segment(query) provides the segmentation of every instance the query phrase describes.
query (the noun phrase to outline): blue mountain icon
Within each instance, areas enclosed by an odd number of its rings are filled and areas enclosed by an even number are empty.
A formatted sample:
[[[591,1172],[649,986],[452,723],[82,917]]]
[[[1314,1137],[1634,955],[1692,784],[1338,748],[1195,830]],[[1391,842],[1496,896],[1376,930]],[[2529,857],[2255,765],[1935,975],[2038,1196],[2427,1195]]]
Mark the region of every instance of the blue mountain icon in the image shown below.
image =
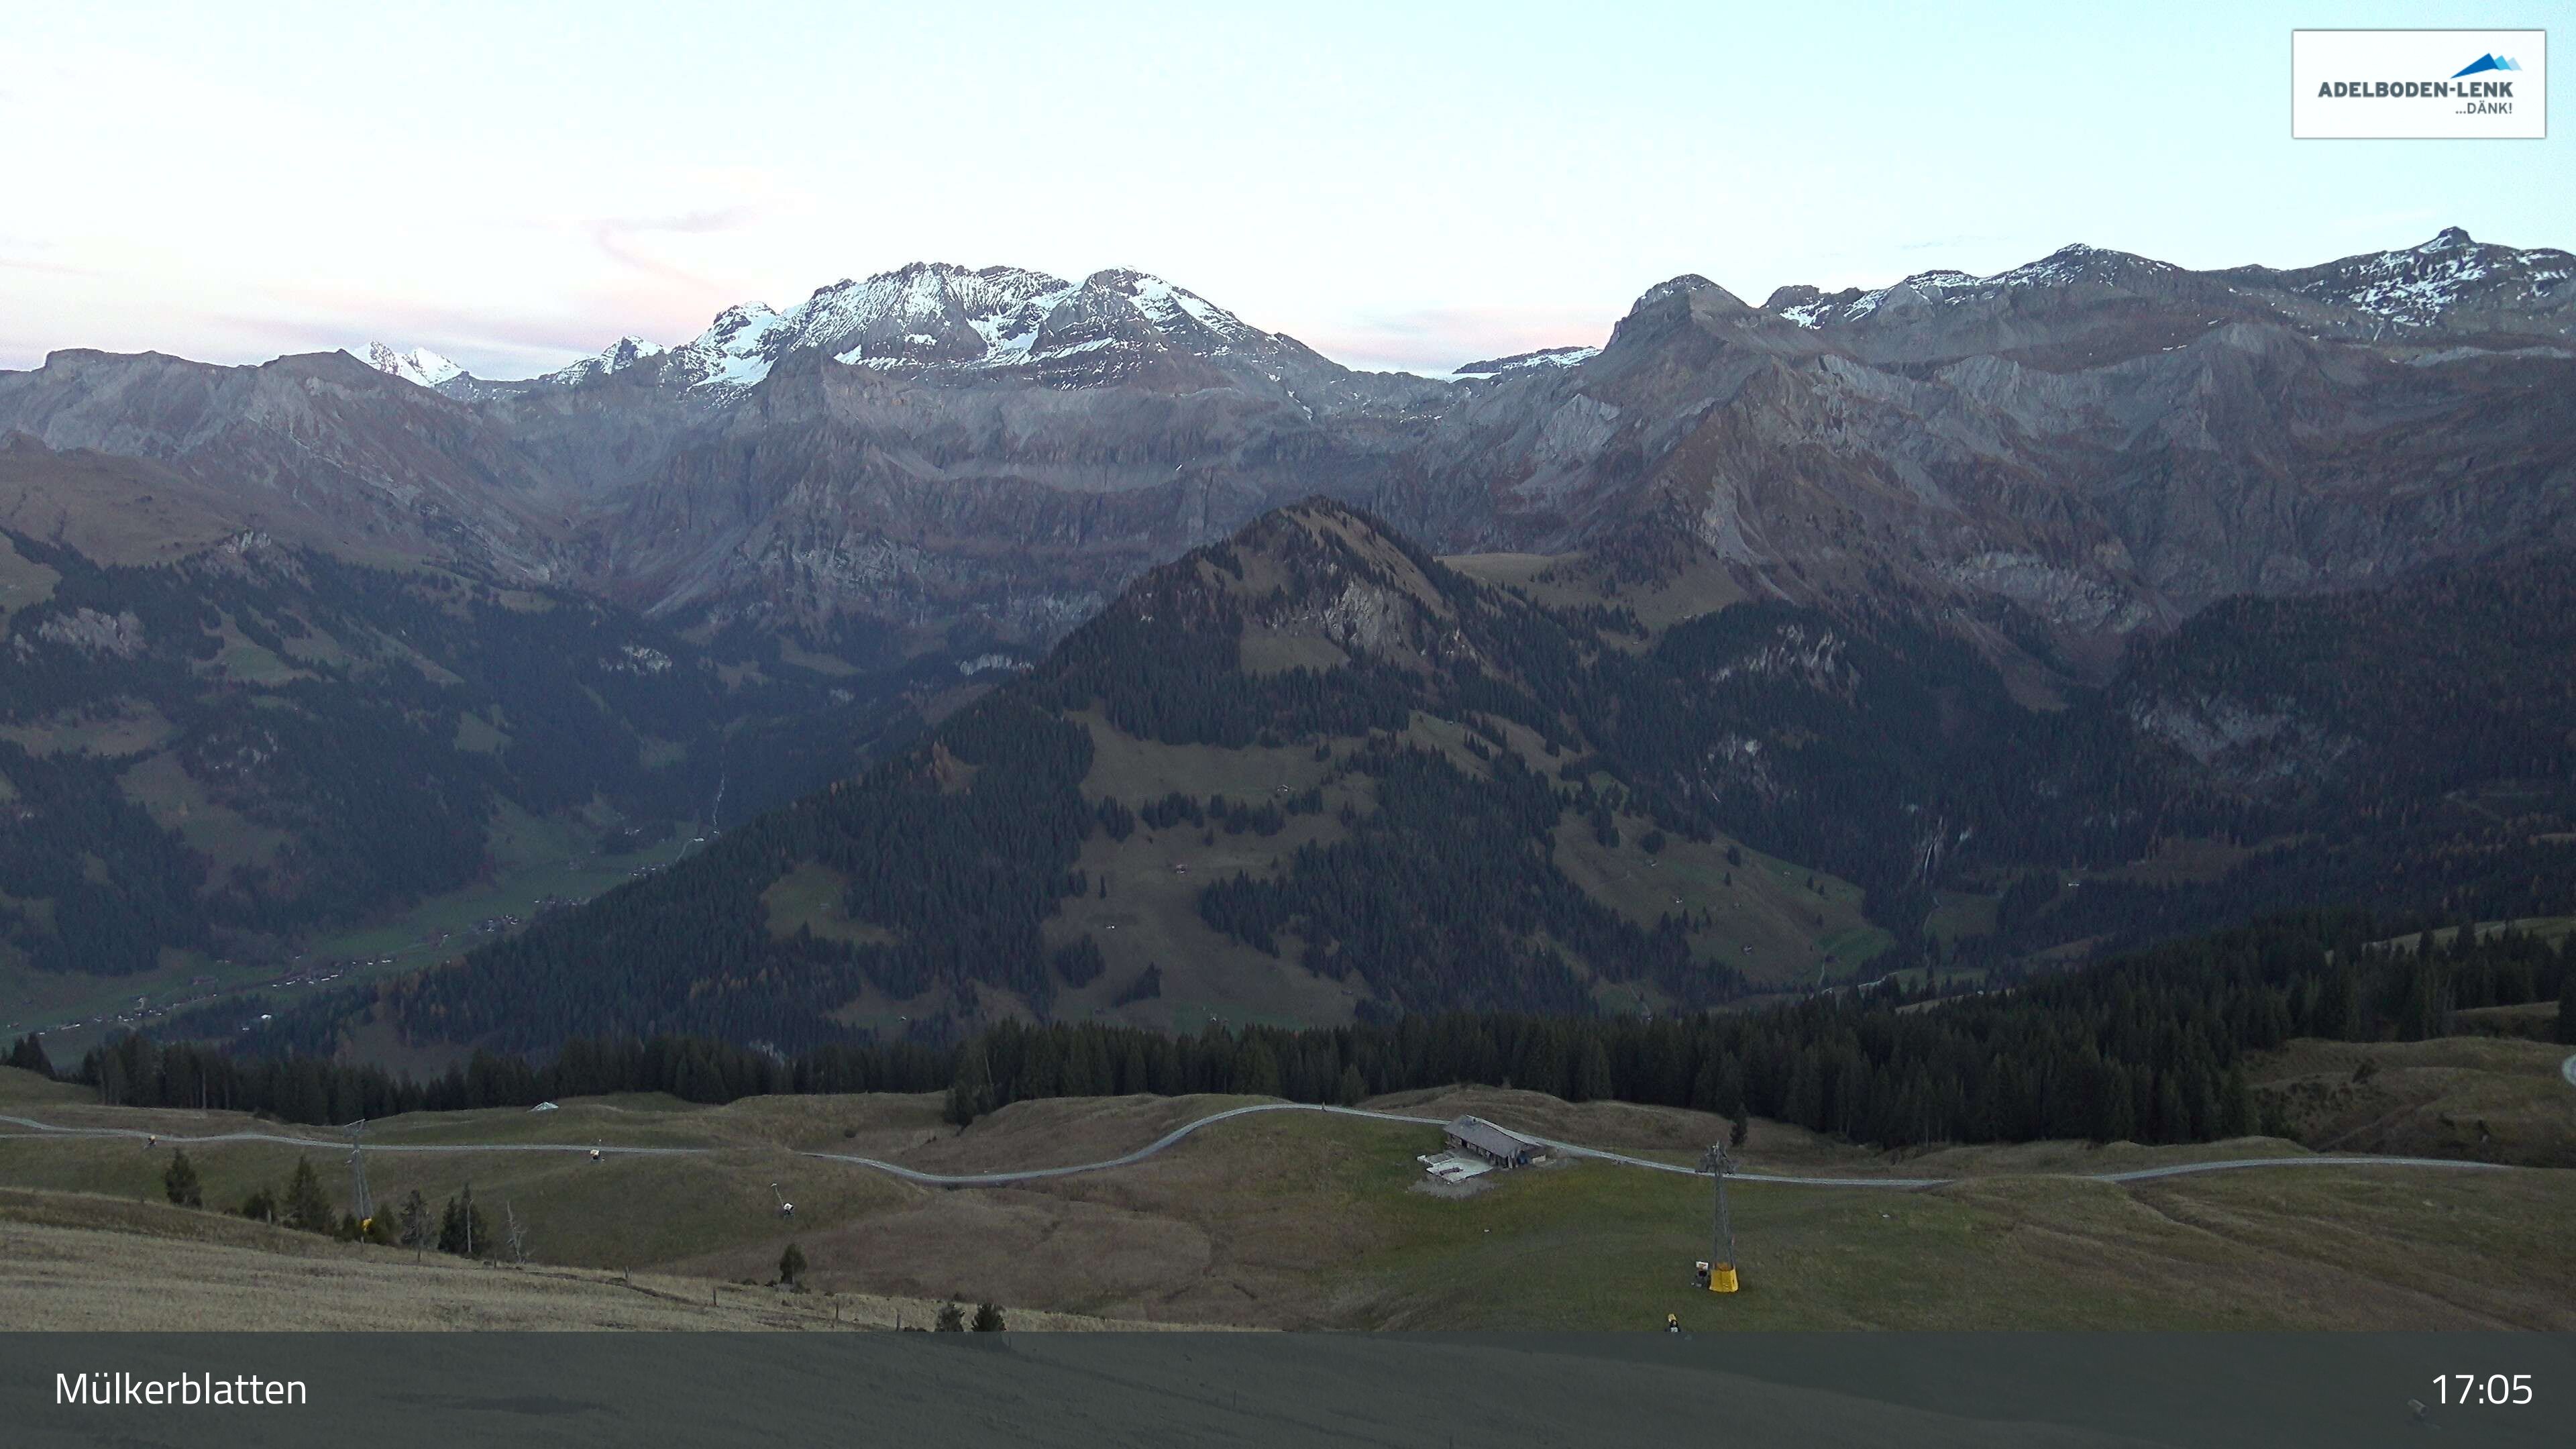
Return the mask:
[[[2487,54],[2455,73],[2453,79],[2490,71],[2519,71],[2523,67],[2510,59]]]

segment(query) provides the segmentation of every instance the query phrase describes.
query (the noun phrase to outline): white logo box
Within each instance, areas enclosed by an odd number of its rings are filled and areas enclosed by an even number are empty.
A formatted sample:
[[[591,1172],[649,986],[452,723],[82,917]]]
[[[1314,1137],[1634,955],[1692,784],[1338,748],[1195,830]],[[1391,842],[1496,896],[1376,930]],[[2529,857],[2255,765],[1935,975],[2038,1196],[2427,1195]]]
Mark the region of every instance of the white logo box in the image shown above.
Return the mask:
[[[2300,139],[2545,139],[2547,134],[2547,33],[2542,30],[2297,30],[2292,35],[2293,137]]]

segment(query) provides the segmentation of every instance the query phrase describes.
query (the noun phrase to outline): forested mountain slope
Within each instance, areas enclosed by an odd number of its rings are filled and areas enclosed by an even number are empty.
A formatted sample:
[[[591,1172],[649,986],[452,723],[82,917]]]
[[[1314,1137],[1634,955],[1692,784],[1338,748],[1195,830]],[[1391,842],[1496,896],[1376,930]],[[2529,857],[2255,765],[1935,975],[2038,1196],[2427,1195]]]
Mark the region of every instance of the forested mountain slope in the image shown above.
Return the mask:
[[[1521,585],[1478,582],[1357,511],[1318,498],[1148,575],[1022,678],[954,715],[900,756],[725,836],[702,857],[362,1003],[365,1014],[416,1040],[540,1049],[573,1036],[689,1030],[792,1047],[869,1031],[938,1035],[994,1016],[1101,1017],[1186,1030],[1211,1017],[1332,1022],[1443,1008],[1569,1011],[1684,1008],[1946,959],[1985,968],[2063,945],[2080,951],[2323,900],[2514,915],[2569,908],[2576,701],[2549,661],[2576,648],[2576,585],[2563,554],[2518,556],[2432,574],[2389,595],[2335,595],[2216,611],[2054,710],[2026,706],[1973,644],[1921,615],[1745,602],[1654,628],[1613,593],[1587,602],[1538,568]],[[1936,929],[1960,898],[1988,900],[1989,930]],[[2156,867],[2186,845],[2208,857],[2195,871]],[[295,1029],[328,1035],[349,1021],[326,1011]]]
[[[888,698],[909,679],[887,675],[859,688],[784,658],[776,640],[748,634],[686,636],[594,598],[391,557],[364,564],[243,523],[244,501],[154,465],[92,454],[58,454],[19,438],[0,445],[0,1022],[79,999],[83,981],[123,998],[284,969],[320,934],[394,918],[416,901],[496,880],[504,847],[576,856],[611,877],[724,800],[737,819],[854,769],[867,742],[905,716]],[[953,690],[962,676],[939,658],[927,678]]]
[[[740,1039],[806,1043],[848,1022],[1124,1007],[1134,1019],[1173,1021],[1183,991],[1212,1009],[1346,1020],[1355,1009],[1475,1004],[1581,1010],[1604,995],[1707,1004],[1738,988],[1712,911],[1577,885],[1575,875],[1662,869],[1621,835],[1642,828],[1613,778],[1578,767],[1586,740],[1570,706],[1584,659],[1606,648],[1591,625],[1458,575],[1364,516],[1320,500],[1266,516],[1243,535],[1149,574],[1024,678],[960,712],[904,756],[730,834],[698,860],[391,992],[385,1006],[407,1030],[528,1046],[613,1024],[639,1031],[689,1024]],[[1808,953],[1821,920],[1858,925],[1849,886],[1745,882],[1745,913]]]

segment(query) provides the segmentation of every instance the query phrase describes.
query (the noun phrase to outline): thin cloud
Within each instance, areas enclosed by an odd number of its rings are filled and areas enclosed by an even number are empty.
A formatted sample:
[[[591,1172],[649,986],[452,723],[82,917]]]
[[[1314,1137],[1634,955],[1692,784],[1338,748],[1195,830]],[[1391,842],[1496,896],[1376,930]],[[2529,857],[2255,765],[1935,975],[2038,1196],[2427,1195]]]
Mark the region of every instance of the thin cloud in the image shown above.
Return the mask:
[[[1918,252],[1998,242],[2007,239],[2001,236],[1989,234],[1961,234],[1902,243],[1898,244],[1895,249],[1903,252]]]
[[[27,258],[0,256],[0,269],[72,276],[97,276],[103,274],[92,268],[43,261]]]
[[[685,212],[670,216],[600,218],[591,223],[588,230],[594,244],[612,260],[629,269],[701,293],[714,293],[719,285],[713,280],[651,255],[636,244],[656,235],[704,236],[740,230],[757,218],[762,208],[747,204]]]

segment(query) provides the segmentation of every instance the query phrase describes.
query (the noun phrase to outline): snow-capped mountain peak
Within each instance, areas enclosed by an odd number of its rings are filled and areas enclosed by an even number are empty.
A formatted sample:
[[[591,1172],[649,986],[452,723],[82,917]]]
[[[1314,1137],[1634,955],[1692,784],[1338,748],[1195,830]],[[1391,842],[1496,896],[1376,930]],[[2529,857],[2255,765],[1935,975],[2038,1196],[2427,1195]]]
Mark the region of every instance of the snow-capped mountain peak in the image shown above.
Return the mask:
[[[385,343],[378,342],[371,345],[364,360],[378,370],[425,388],[435,389],[442,384],[465,374],[464,367],[426,348],[417,347],[406,353],[397,351]]]
[[[973,270],[947,263],[916,263],[860,281],[844,280],[819,290],[788,314],[792,329],[789,347],[819,349],[846,363],[907,364],[971,363],[982,359],[1010,329],[1006,319],[1033,299],[1067,290],[1069,283],[1042,273],[1002,266]]]
[[[1150,273],[1121,268],[1097,271],[1077,284],[1036,270],[999,266],[973,269],[946,263],[918,262],[862,279],[843,279],[821,287],[783,313],[759,302],[729,307],[698,337],[666,352],[634,337],[543,379],[573,386],[656,357],[659,380],[706,399],[725,402],[759,384],[788,354],[813,350],[839,364],[880,369],[1019,369],[1083,359],[1077,366],[1088,379],[1117,373],[1093,352],[1126,357],[1173,351],[1213,359],[1239,352],[1266,354],[1282,344],[1204,297]]]
[[[1673,277],[1648,289],[1638,297],[1632,305],[1631,312],[1640,311],[1663,302],[1675,296],[1692,296],[1702,293],[1723,290],[1707,278],[1694,273]]]
[[[617,373],[648,359],[663,355],[668,349],[639,337],[630,335],[621,339],[600,353],[543,376],[540,380],[564,384],[576,384],[593,378]]]
[[[1141,315],[1165,331],[1180,325],[1184,318],[1223,339],[1233,340],[1253,331],[1237,317],[1194,293],[1154,275],[1128,269],[1113,269],[1096,273],[1085,281],[1085,287],[1100,287],[1127,297]]]
[[[708,348],[729,355],[739,356],[758,349],[763,338],[786,321],[785,317],[764,303],[752,302],[734,305],[720,312],[705,331],[689,345]]]
[[[1884,288],[1824,295],[1811,288],[1783,288],[1772,303],[1780,317],[1806,329],[1857,321],[1881,313],[1894,314],[1925,306],[1948,306],[2003,297],[2021,289],[2061,288],[2083,284],[2122,287],[2181,270],[2173,265],[2075,242],[2035,261],[1985,276],[1952,269],[1937,269],[1912,275]]]
[[[2353,256],[2292,272],[2247,266],[2220,273],[2192,273],[2172,264],[2077,243],[2034,261],[1986,277],[1948,270],[1917,273],[1887,287],[1827,294],[1808,286],[1781,287],[1765,305],[1765,312],[1804,329],[1815,330],[1879,319],[1919,320],[1957,310],[2080,289],[2134,296],[2193,297],[2192,305],[2218,309],[2291,306],[2304,317],[2303,328],[2327,327],[2361,337],[2432,328],[2479,330],[2502,322],[2518,332],[2576,333],[2576,256],[2552,249],[2521,250],[2477,241],[2454,226],[2415,246]],[[2346,314],[2339,317],[2314,317],[2314,303]]]
[[[2517,308],[2561,305],[2576,297],[2576,257],[2553,249],[2524,250],[2477,242],[2463,229],[2449,226],[2418,246],[2353,257],[2291,275],[2293,289],[2308,298],[2357,309],[2384,325],[2415,330],[2438,325],[2455,311],[2482,303]]]

